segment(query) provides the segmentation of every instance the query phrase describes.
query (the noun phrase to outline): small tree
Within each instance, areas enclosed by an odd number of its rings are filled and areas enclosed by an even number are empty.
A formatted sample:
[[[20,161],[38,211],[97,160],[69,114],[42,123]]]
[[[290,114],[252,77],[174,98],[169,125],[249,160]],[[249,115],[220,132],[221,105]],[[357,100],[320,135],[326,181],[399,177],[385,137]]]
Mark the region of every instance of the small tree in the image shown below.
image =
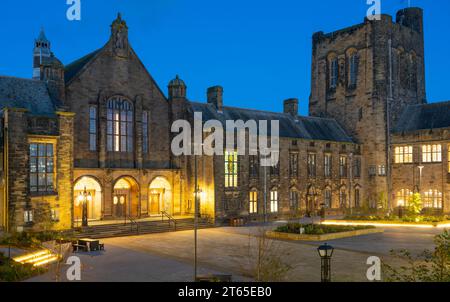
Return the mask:
[[[419,193],[414,193],[409,199],[409,204],[408,208],[409,212],[416,216],[420,215],[423,209],[423,204],[421,196]]]
[[[390,282],[450,282],[450,233],[446,230],[444,233],[435,237],[435,250],[432,252],[427,250],[415,258],[408,250],[402,250],[398,252],[392,251],[392,255],[405,261],[407,264],[399,267],[393,267],[383,262],[383,272],[385,276],[385,281]]]

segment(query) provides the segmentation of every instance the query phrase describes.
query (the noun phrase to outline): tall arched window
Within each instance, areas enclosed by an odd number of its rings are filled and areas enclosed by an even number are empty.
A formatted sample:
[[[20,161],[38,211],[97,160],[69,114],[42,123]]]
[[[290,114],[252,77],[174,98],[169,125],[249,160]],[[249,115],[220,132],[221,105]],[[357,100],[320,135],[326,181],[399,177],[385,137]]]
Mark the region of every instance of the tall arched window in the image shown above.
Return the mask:
[[[108,101],[107,106],[107,150],[110,152],[133,152],[133,146],[134,142],[133,137],[133,130],[134,116],[133,105],[128,101],[120,97],[116,97]]]

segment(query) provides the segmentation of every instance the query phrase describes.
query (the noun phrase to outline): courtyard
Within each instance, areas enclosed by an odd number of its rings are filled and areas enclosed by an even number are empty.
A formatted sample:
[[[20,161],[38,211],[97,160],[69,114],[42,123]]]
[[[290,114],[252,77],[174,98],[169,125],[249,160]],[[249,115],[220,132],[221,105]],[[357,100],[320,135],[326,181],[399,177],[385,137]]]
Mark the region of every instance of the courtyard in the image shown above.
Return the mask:
[[[82,282],[180,282],[193,280],[194,236],[193,230],[184,232],[168,233],[107,239],[103,240],[106,246],[106,252],[94,254],[76,254],[82,260]],[[333,282],[366,282],[367,260],[370,256],[377,256],[384,261],[392,263],[396,261],[389,255],[391,250],[409,249],[415,255],[426,249],[432,249],[434,236],[442,232],[442,229],[432,229],[385,227],[385,233],[328,241],[336,249],[332,261],[332,270]],[[199,275],[220,274],[232,274],[234,281],[254,281],[254,262],[258,235],[265,229],[272,229],[274,225],[255,225],[241,228],[224,227],[199,231]],[[314,242],[300,242],[272,241],[272,248],[290,265],[291,269],[287,272],[285,280],[293,282],[320,282],[320,260],[316,249],[322,243]],[[55,271],[51,269],[49,273],[29,280],[33,282],[54,281]],[[61,275],[64,282],[66,268],[63,267]]]

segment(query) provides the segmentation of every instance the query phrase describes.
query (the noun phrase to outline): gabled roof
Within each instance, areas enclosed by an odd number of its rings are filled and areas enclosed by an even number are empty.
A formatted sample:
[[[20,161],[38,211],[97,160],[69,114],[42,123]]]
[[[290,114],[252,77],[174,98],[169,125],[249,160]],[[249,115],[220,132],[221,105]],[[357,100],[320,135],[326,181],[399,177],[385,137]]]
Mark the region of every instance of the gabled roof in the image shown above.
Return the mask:
[[[212,120],[219,120],[225,127],[225,121],[230,120],[234,121],[241,120],[245,122],[250,120],[261,121],[268,120],[268,133],[270,136],[270,121],[275,120],[279,120],[280,124],[280,137],[313,140],[353,143],[353,140],[349,137],[338,123],[333,119],[310,117],[303,117],[299,116],[296,118],[290,114],[262,111],[229,107],[224,107],[220,114],[213,105],[194,102],[190,102],[189,110],[192,115],[195,112],[201,112],[203,115],[203,121]]]
[[[65,82],[68,83],[92,60],[103,48],[101,48],[97,50],[73,62],[69,64],[65,67]]]
[[[56,108],[54,100],[52,100],[45,82],[37,80],[25,79],[10,77],[0,76],[0,109],[4,109],[5,107],[27,109],[31,115],[42,116],[47,116],[54,117]]]
[[[406,107],[399,120],[393,132],[396,133],[403,133],[423,130],[445,128],[450,128],[450,101],[448,102],[444,102],[427,104],[413,105]]]

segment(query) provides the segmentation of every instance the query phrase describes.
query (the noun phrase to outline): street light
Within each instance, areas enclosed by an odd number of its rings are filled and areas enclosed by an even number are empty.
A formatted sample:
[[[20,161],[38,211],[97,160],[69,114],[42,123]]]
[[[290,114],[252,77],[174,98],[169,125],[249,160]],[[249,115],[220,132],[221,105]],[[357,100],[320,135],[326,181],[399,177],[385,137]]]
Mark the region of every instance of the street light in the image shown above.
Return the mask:
[[[321,258],[321,281],[324,282],[331,282],[331,259],[334,251],[333,247],[325,243],[324,245],[319,246],[317,250],[318,250],[319,255]]]
[[[87,210],[88,203],[92,202],[92,196],[90,192],[87,192],[86,186],[83,192],[80,193],[78,197],[78,202],[82,204],[82,227],[88,227],[88,208]]]

